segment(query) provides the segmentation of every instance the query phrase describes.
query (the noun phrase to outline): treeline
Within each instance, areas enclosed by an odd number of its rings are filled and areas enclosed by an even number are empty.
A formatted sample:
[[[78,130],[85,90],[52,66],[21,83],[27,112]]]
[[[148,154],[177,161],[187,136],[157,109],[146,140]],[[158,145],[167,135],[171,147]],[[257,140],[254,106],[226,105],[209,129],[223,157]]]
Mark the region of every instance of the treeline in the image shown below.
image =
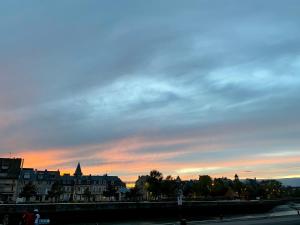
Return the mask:
[[[135,184],[135,187],[131,189],[127,194],[127,200],[160,200],[175,199],[179,196],[189,199],[216,200],[214,199],[275,199],[287,197],[300,197],[300,190],[296,188],[288,187],[283,186],[281,182],[273,179],[269,180],[260,180],[252,179],[240,180],[237,174],[235,175],[233,180],[225,177],[217,178],[213,178],[208,175],[200,175],[197,180],[182,181],[179,177],[173,178],[171,175],[164,178],[162,173],[156,170],[152,170],[149,175],[139,177]]]

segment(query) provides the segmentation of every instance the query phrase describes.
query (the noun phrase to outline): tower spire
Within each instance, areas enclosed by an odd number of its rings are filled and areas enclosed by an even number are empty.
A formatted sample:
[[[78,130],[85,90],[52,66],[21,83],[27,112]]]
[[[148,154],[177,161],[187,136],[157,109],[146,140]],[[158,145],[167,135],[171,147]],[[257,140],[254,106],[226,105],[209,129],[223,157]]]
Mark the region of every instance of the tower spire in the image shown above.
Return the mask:
[[[83,175],[81,169],[80,162],[78,162],[78,164],[74,174],[74,176],[78,177]]]

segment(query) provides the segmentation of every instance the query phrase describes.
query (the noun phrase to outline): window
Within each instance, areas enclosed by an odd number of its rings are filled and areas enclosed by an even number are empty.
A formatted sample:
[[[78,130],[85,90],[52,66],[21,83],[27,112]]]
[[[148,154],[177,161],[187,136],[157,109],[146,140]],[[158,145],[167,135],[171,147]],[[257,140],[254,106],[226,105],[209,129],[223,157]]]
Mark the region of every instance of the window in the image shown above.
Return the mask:
[[[1,167],[2,170],[8,170],[9,166],[10,165],[6,162],[3,162],[2,166]]]

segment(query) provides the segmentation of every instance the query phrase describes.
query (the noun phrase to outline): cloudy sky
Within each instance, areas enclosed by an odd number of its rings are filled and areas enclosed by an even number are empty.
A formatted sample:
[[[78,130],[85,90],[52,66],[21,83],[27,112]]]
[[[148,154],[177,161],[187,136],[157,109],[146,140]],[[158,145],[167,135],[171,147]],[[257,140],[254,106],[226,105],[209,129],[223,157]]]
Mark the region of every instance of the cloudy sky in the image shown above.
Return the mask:
[[[84,173],[120,175],[124,180],[134,180],[138,174],[146,174],[152,169],[158,169],[166,175],[170,174],[190,178],[203,174],[232,177],[236,172],[242,177],[300,177],[300,58],[300,5],[298,0],[236,0],[142,1],[138,0],[94,1],[39,1],[1,1],[0,6],[0,157],[21,157],[25,159],[25,166],[41,169],[57,169],[71,173],[79,160],[82,165]]]

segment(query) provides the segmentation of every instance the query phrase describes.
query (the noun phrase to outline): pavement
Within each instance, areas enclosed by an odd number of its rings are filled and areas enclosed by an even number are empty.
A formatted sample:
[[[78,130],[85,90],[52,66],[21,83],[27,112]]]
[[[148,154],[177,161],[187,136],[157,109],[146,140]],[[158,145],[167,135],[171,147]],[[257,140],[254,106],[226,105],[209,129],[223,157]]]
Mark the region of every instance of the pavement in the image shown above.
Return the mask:
[[[187,225],[300,225],[300,216],[287,216],[283,217],[275,217],[269,218],[249,219],[232,220],[214,221],[205,221],[207,222],[201,221],[193,221],[187,222]]]

